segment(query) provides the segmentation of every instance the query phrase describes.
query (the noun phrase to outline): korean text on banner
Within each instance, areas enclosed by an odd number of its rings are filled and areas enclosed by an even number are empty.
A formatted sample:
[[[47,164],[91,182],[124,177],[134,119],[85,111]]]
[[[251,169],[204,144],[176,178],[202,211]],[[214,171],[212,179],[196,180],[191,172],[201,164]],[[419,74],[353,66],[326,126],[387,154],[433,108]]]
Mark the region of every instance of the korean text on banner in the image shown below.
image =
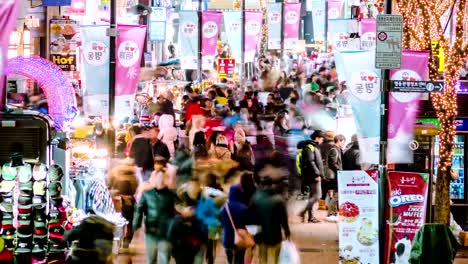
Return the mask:
[[[203,11],[202,14],[202,55],[203,69],[213,69],[214,64],[214,60],[217,52],[217,42],[221,26],[222,12],[214,11]]]
[[[246,63],[250,62],[254,62],[255,55],[256,53],[260,38],[261,37],[263,16],[262,12],[252,11],[245,11],[245,22],[246,20],[244,31],[245,29],[245,43],[244,47],[245,49],[245,53],[244,62]]]
[[[428,187],[429,175],[424,173],[414,173],[390,171],[387,178],[387,189],[385,193],[386,201],[385,234],[384,263],[391,263],[391,259],[395,259],[397,249],[404,249],[404,252],[398,252],[399,263],[408,263],[411,251],[413,239],[420,227],[425,224],[426,216],[426,208],[428,197]]]
[[[133,105],[132,100],[136,91],[140,73],[140,66],[143,53],[143,49],[145,44],[146,30],[146,26],[126,25],[118,25],[119,35],[116,40],[116,62],[116,84],[115,88],[116,106],[119,110],[118,113],[122,117],[133,117]]]
[[[0,2],[0,28],[2,28],[2,32],[0,35],[0,98],[6,98],[2,95],[5,93],[4,84],[4,77],[3,73],[7,58],[8,47],[9,43],[9,39],[10,33],[16,23],[17,18],[20,4],[19,2],[14,0],[4,1]],[[4,102],[0,102],[0,108],[4,108],[3,107]]]
[[[281,7],[282,9],[281,3],[268,3],[267,9],[268,39],[268,49],[280,49],[281,47],[281,20],[282,12]]]
[[[167,11],[165,7],[152,7],[152,12],[150,16],[149,37],[150,41],[164,41],[166,38],[166,27]]]
[[[227,41],[229,44],[231,52],[231,58],[241,58],[241,33],[242,35],[241,28],[241,12],[237,11],[232,12],[223,12],[224,24]]]
[[[343,51],[350,50],[351,48],[351,42],[350,35],[348,32],[348,25],[350,20],[346,19],[332,19],[334,20],[329,20],[328,33],[329,39],[331,40],[333,47],[334,50]]]
[[[343,5],[343,1],[341,0],[329,0],[328,3],[328,19],[338,19],[343,18],[343,11],[342,13]]]
[[[82,45],[82,84],[84,92],[84,96],[83,105],[85,114],[91,116],[96,116],[101,115],[104,117],[108,117],[108,98],[109,76],[109,39],[106,35],[107,26],[103,25],[81,26],[80,29]]]
[[[325,33],[326,17],[326,1],[324,0],[314,0],[316,1],[312,1],[312,7],[313,33],[313,37],[314,41],[324,41],[326,32]]]
[[[340,260],[346,260],[350,263],[379,263],[379,224],[379,211],[378,198],[379,194],[378,185],[378,171],[338,171],[339,209],[339,244]]]
[[[374,68],[375,55],[373,51],[344,51],[335,53],[335,59],[339,81],[346,81],[349,93],[349,101],[351,105],[356,126],[360,149],[361,163],[378,164],[379,160],[380,124],[380,72]]]
[[[376,20],[373,18],[363,18],[360,23],[361,23],[361,30],[360,34],[361,38],[361,49],[364,50],[371,50],[375,49],[376,41]]]
[[[179,14],[179,39],[178,37],[180,47],[179,51],[180,64],[182,69],[198,69],[198,55],[197,57],[198,50],[198,16],[196,11],[181,11]]]
[[[413,163],[413,151],[409,146],[414,137],[414,126],[419,110],[422,93],[412,93],[390,92],[389,96],[389,113],[388,136],[388,140],[387,159],[389,163]],[[400,70],[390,70],[390,80],[417,81],[424,81],[428,79],[428,75],[429,51],[403,51],[402,56],[402,66]]]
[[[50,22],[50,61],[58,66],[63,71],[76,71],[76,54],[77,44],[79,37],[79,32],[78,25],[77,21],[72,20],[68,19],[52,19]]]
[[[296,47],[299,37],[299,29],[301,18],[301,7],[302,3],[285,3],[284,6],[284,28],[283,26],[284,32],[284,49],[293,49]]]

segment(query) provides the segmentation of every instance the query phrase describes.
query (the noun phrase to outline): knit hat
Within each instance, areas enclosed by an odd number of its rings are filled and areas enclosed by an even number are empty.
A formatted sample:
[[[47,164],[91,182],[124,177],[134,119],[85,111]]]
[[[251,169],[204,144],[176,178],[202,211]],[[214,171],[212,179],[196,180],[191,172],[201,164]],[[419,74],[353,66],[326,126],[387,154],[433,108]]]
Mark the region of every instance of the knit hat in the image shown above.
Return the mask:
[[[61,180],[64,175],[63,169],[58,165],[52,165],[49,170],[49,177],[51,181],[61,181]]]
[[[32,177],[32,169],[30,164],[26,163],[24,165],[19,167],[18,170],[18,174],[19,182],[22,183],[26,183],[31,181]]]
[[[43,180],[45,180],[47,175],[47,169],[45,165],[43,164],[35,164],[33,168],[33,176],[34,180],[38,181]]]
[[[17,174],[17,168],[15,167],[11,167],[9,163],[5,163],[2,168],[2,176],[3,180],[14,180]]]

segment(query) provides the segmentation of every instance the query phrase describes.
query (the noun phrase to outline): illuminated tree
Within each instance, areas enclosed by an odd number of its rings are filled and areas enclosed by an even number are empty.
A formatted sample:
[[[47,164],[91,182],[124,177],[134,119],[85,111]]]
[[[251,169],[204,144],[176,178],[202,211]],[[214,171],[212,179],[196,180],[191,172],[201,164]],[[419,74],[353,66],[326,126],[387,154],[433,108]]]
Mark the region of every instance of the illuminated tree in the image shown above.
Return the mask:
[[[429,68],[431,80],[438,80],[442,76],[446,84],[443,93],[431,93],[432,103],[440,123],[439,142],[439,164],[437,170],[435,205],[435,222],[449,225],[450,221],[450,199],[449,188],[451,180],[451,169],[455,138],[455,121],[457,114],[457,96],[455,87],[460,75],[461,68],[468,53],[468,45],[463,42],[465,23],[466,0],[411,0],[397,0],[397,9],[404,18],[403,39],[403,48],[414,50],[431,50],[431,43],[436,42],[441,46],[445,56],[444,65],[445,69],[440,77],[437,64],[437,54],[431,54]],[[444,35],[447,21],[441,22],[448,11],[455,19],[455,26],[452,41]]]

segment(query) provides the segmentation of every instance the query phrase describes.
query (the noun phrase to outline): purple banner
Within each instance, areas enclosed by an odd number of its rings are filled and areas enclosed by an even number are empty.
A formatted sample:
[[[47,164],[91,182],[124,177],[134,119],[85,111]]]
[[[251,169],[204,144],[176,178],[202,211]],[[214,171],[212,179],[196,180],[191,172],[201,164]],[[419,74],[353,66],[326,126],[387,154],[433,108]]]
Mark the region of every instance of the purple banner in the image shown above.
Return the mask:
[[[284,45],[285,49],[294,49],[297,44],[299,37],[299,29],[301,17],[301,3],[285,3],[284,6]]]
[[[12,0],[10,1],[4,1],[0,2],[0,28],[2,28],[2,32],[0,35],[0,100],[0,109],[3,109],[5,96],[4,96],[6,92],[4,88],[4,83],[5,83],[3,74],[4,70],[4,66],[6,63],[8,50],[9,40],[10,33],[14,26],[18,15],[19,5],[19,1]]]
[[[342,7],[343,1],[341,0],[329,0],[328,3],[328,19],[338,19],[343,18],[342,11]]]
[[[214,11],[204,11],[202,14],[202,53],[203,69],[213,69],[214,59],[216,55],[217,47],[217,42],[219,34],[222,16],[222,12]]]
[[[410,146],[414,135],[414,126],[419,110],[422,93],[412,93],[390,92],[389,105],[388,140],[388,148],[387,155],[388,163],[413,163],[413,151]],[[391,70],[390,75],[392,80],[417,81],[424,81],[428,79],[428,75],[429,51],[407,51],[402,52],[402,66],[400,70]]]
[[[245,57],[244,62],[246,63],[254,61],[255,56],[260,38],[262,30],[263,15],[262,12],[254,11],[246,11],[245,14],[245,45],[244,49],[245,53]]]
[[[376,41],[376,20],[373,18],[363,18],[361,21],[361,33],[360,31],[361,39],[361,49],[364,50],[373,50],[375,49]]]

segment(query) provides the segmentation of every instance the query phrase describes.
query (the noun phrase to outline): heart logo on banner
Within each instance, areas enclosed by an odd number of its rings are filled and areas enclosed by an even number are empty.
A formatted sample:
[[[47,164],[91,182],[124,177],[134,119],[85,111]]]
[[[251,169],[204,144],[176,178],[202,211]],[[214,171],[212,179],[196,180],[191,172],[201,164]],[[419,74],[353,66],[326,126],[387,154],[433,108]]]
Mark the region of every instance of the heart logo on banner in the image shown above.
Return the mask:
[[[349,87],[351,94],[359,100],[368,102],[376,100],[380,95],[380,84],[378,81],[378,77],[376,73],[372,71],[367,70],[363,70],[358,72],[352,72],[350,80]]]
[[[373,82],[375,79],[375,77],[373,76],[369,76],[367,77],[370,82]]]
[[[118,49],[118,60],[121,65],[126,68],[132,67],[132,66],[136,64],[140,56],[140,51],[136,42],[132,41],[125,41],[120,44],[120,45]]]

